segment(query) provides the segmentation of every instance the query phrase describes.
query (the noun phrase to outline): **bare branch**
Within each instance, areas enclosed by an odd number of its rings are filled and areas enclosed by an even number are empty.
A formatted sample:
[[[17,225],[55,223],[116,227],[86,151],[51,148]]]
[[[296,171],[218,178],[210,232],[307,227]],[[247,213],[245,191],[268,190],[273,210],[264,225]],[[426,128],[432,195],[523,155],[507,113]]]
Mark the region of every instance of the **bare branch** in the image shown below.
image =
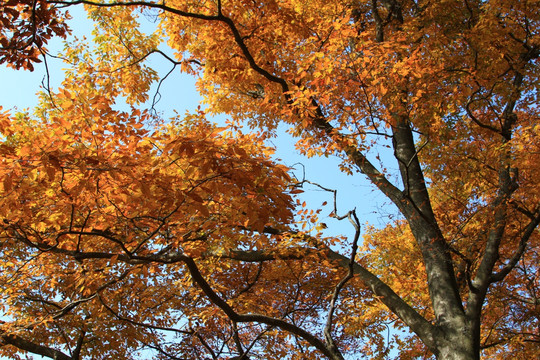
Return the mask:
[[[358,248],[358,239],[359,241],[361,229],[359,220],[354,209],[348,213],[348,217],[355,230],[355,234],[353,240],[348,272],[346,276],[338,283],[334,290],[327,316],[327,321],[324,330],[325,339],[329,347],[335,351],[339,351],[332,337],[332,330],[333,318],[336,307],[336,303],[340,292],[348,281],[354,277],[354,269],[355,259]]]

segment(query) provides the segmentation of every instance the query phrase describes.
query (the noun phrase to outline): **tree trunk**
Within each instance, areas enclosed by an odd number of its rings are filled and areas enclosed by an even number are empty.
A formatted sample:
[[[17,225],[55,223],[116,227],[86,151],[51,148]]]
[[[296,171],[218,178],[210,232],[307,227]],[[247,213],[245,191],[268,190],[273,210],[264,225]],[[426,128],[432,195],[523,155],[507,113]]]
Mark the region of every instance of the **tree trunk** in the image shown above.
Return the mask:
[[[475,342],[472,335],[469,331],[465,331],[460,334],[455,333],[448,337],[449,334],[444,334],[441,336],[442,340],[438,347],[439,351],[436,355],[436,359],[447,360],[479,360],[479,350],[474,346]]]
[[[469,320],[466,316],[457,316],[453,317],[447,317],[445,324],[439,324],[435,337],[436,349],[435,355],[437,359],[446,360],[480,360],[479,341],[479,329],[476,329],[478,322]]]

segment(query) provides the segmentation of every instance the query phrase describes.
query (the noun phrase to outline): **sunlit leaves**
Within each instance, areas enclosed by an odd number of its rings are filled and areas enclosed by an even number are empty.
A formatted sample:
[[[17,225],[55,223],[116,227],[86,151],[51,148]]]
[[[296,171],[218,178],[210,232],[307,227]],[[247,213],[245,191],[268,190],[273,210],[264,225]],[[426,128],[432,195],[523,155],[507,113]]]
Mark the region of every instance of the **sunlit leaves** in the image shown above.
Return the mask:
[[[61,347],[72,346],[83,333],[95,339],[107,339],[106,345],[87,340],[84,353],[91,357],[110,356],[125,358],[143,342],[160,342],[148,330],[136,331],[126,320],[158,326],[177,326],[180,318],[197,317],[208,304],[189,315],[181,294],[192,287],[180,267],[170,266],[165,273],[158,264],[129,266],[118,263],[118,258],[150,257],[169,250],[201,258],[205,253],[222,254],[231,248],[262,247],[255,234],[249,237],[244,234],[246,228],[261,231],[265,226],[291,222],[291,198],[286,193],[288,182],[287,169],[269,160],[270,151],[254,136],[241,134],[209,124],[202,111],[147,130],[152,118],[147,112],[133,109],[129,112],[113,110],[114,97],[102,97],[93,86],[69,86],[53,94],[53,101],[47,103],[45,97],[37,119],[24,114],[15,117],[2,113],[2,180],[1,217],[2,295],[6,313],[13,321],[2,328],[32,328],[33,342],[40,343],[46,338]],[[94,260],[78,260],[78,252],[96,254]],[[178,320],[169,315],[169,311],[180,311]],[[137,314],[123,311],[125,307],[138,310]],[[179,290],[171,293],[167,290],[171,285]],[[209,267],[218,272],[219,267],[214,263]],[[168,295],[172,298],[159,305]],[[64,336],[56,335],[58,328]]]
[[[47,342],[70,352],[88,334],[83,356],[123,358],[140,344],[183,357],[190,355],[233,356],[247,349],[264,358],[322,357],[301,339],[266,323],[237,324],[230,312],[262,313],[286,320],[320,336],[334,288],[349,266],[327,260],[332,249],[345,250],[343,238],[323,239],[319,211],[289,197],[298,193],[283,167],[270,160],[271,152],[261,141],[276,134],[278,124],[286,122],[300,152],[308,157],[338,155],[343,161],[338,168],[352,175],[362,171],[399,209],[405,220],[392,221],[381,229],[368,227],[354,277],[342,290],[332,321],[338,349],[375,358],[387,357],[390,348],[382,334],[389,325],[401,329],[406,322],[433,351],[449,342],[471,341],[475,358],[483,345],[487,356],[502,357],[537,353],[538,245],[538,105],[539,4],[527,1],[299,1],[171,1],[143,6],[86,6],[95,27],[92,40],[68,41],[62,55],[69,67],[61,87],[43,94],[35,115],[1,113],[2,262],[3,299],[9,319],[2,331],[20,330],[40,344]],[[167,58],[182,70],[199,77],[197,87],[211,113],[227,113],[232,119],[225,129],[208,123],[203,110],[165,122],[143,107],[158,76],[144,61],[157,51],[165,37],[177,59]],[[43,2],[8,1],[3,5],[0,61],[30,69],[42,45],[53,35],[63,36],[66,30],[60,13]],[[404,336],[394,339],[401,358],[430,357],[425,346]],[[142,8],[155,10],[158,31],[142,29],[137,20]],[[466,326],[471,334],[481,329],[476,342],[462,335]],[[393,147],[395,158],[386,163],[384,147]],[[400,181],[384,177],[398,165]],[[368,162],[371,155],[381,162],[381,173]],[[260,132],[246,135],[239,131],[245,124]],[[172,343],[162,332],[175,333],[180,340]],[[385,283],[391,286],[384,297],[377,295]],[[109,339],[100,348],[98,339]]]

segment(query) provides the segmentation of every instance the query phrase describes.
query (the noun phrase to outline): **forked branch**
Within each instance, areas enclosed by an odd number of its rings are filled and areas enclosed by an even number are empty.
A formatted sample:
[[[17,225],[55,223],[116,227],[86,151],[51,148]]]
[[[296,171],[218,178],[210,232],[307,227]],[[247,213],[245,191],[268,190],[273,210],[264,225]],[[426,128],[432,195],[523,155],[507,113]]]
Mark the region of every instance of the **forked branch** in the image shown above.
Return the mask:
[[[194,260],[190,257],[185,256],[183,261],[187,266],[193,280],[201,289],[212,303],[219,307],[229,318],[232,321],[237,323],[246,322],[254,322],[263,323],[286,331],[300,337],[319,350],[330,359],[339,360],[343,359],[340,353],[333,351],[321,340],[312,334],[297,326],[280,319],[267,316],[260,314],[239,314],[223,299],[215,292],[200,272]]]

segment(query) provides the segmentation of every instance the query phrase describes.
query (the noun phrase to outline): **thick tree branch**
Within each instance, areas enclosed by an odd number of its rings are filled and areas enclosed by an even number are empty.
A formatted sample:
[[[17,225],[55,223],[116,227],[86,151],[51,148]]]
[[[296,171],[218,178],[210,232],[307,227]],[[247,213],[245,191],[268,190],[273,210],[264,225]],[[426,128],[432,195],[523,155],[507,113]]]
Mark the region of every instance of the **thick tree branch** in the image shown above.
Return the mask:
[[[437,332],[436,328],[409,305],[386,284],[375,275],[358,263],[354,263],[354,272],[368,287],[378,299],[382,302],[421,338],[424,343],[434,354],[437,350],[435,339]],[[328,250],[328,258],[332,260],[337,260],[342,267],[347,267],[350,259],[347,257],[331,250]]]
[[[396,115],[396,124],[392,127],[394,152],[399,164],[401,176],[410,205],[402,208],[402,212],[408,222],[415,239],[420,248],[426,269],[429,290],[434,312],[438,322],[444,328],[454,328],[459,327],[458,323],[464,323],[464,311],[455,276],[450,250],[436,220],[417,151],[411,127],[407,118]]]
[[[384,26],[383,21],[378,10],[378,7],[377,0],[372,0],[371,3],[372,10],[375,23],[376,41],[379,42],[383,42],[384,40]]]
[[[2,343],[7,345],[11,345],[28,352],[50,358],[56,360],[79,360],[67,355],[61,351],[44,346],[27,340],[20,336],[12,334],[5,334],[0,331],[0,338]]]
[[[86,333],[86,331],[82,330],[77,340],[75,348],[72,353],[72,357],[74,360],[78,360],[80,359],[80,355],[84,341]]]
[[[220,20],[219,15],[210,15],[195,13],[188,12],[184,11],[164,5],[164,3],[156,3],[145,1],[135,1],[115,2],[105,3],[101,2],[84,0],[66,1],[48,0],[47,3],[53,4],[57,4],[66,6],[70,6],[84,4],[99,7],[116,7],[120,6],[137,7],[137,6],[157,9],[161,10],[184,17],[212,21]]]
[[[353,266],[354,274],[358,276],[381,301],[419,336],[432,351],[436,349],[434,340],[436,329],[432,324],[425,319],[409,305],[386,284],[375,275],[361,265],[355,262]],[[326,253],[328,258],[335,261],[344,268],[349,268],[350,264],[350,258],[340,254],[321,244],[320,249],[302,248],[290,249],[291,255],[278,254],[267,251],[246,251],[232,250],[227,254],[216,254],[216,256],[232,259],[239,261],[254,262],[278,260],[289,260],[302,259],[310,255],[315,254]]]

